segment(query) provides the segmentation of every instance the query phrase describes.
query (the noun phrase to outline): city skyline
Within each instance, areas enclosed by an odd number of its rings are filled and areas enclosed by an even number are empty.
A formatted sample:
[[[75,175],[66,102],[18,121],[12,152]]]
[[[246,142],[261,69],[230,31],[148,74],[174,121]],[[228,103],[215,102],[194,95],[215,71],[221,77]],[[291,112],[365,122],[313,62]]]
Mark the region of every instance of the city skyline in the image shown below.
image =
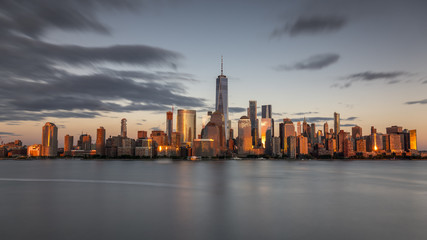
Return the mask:
[[[0,135],[5,142],[21,139],[25,145],[40,143],[40,129],[46,121],[57,124],[59,145],[63,146],[64,135],[68,134],[76,138],[82,131],[94,136],[98,126],[104,126],[108,136],[121,133],[116,121],[127,118],[129,137],[136,138],[137,130],[165,129],[165,112],[173,106],[182,109],[193,109],[197,111],[197,134],[201,128],[201,117],[209,110],[215,109],[215,78],[219,72],[219,59],[222,54],[226,61],[225,70],[228,78],[229,118],[236,133],[238,121],[246,112],[247,100],[258,100],[258,106],[271,105],[276,130],[281,119],[290,118],[294,123],[306,117],[309,123],[316,123],[316,129],[321,129],[326,120],[332,127],[333,119],[331,112],[341,113],[341,128],[348,132],[355,124],[367,130],[372,126],[385,134],[386,127],[396,125],[417,130],[419,150],[427,150],[426,100],[425,43],[427,34],[423,26],[426,3],[422,1],[329,1],[291,1],[260,3],[255,1],[235,2],[227,4],[220,2],[186,2],[158,4],[151,2],[138,11],[138,1],[112,1],[103,6],[94,4],[85,6],[63,2],[66,9],[58,7],[60,13],[85,16],[81,22],[60,22],[46,14],[47,5],[22,3],[23,7],[33,12],[28,17],[38,27],[28,28],[27,23],[18,21],[19,11],[6,1],[1,6],[2,12],[17,23],[4,25],[5,32],[0,38],[4,54],[0,71],[1,99]],[[215,11],[224,13],[215,22]],[[135,10],[129,15],[128,7],[135,5]],[[51,6],[59,4],[52,1]]]

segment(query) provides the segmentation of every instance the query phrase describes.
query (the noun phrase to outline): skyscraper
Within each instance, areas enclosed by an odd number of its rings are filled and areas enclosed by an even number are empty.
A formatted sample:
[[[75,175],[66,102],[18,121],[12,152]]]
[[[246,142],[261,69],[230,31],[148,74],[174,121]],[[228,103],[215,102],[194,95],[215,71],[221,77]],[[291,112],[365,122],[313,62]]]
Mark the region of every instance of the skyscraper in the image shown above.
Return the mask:
[[[335,138],[336,140],[340,131],[340,114],[335,112],[334,113],[334,132]]]
[[[410,140],[409,149],[412,150],[417,150],[417,137],[416,130],[410,130],[409,133],[409,142]]]
[[[271,105],[262,105],[262,118],[272,118],[272,114]]]
[[[101,126],[101,127],[97,129],[96,147],[96,154],[102,156],[106,155],[105,154],[105,135],[106,133],[104,127]]]
[[[223,59],[221,56],[221,75],[218,76],[216,80],[216,105],[215,110],[223,114],[224,118],[224,124],[225,124],[224,128],[225,134],[224,132],[225,139],[228,139],[228,132],[230,127],[228,121],[229,117],[228,106],[228,78],[224,75],[223,74]]]
[[[168,145],[171,145],[172,141],[173,124],[173,111],[169,111],[167,112],[166,121],[166,132],[168,141]]]
[[[58,133],[58,129],[54,123],[47,122],[43,127],[42,130],[42,156],[51,157],[56,157],[57,155],[58,141],[57,137]]]
[[[123,138],[127,138],[127,119],[125,118],[124,117],[121,121],[121,135]]]
[[[245,116],[242,116],[238,122],[238,153],[241,154],[249,154],[252,148],[251,124],[251,122],[249,118]]]
[[[355,140],[362,137],[362,129],[361,127],[356,125],[357,126],[352,127],[352,138]]]
[[[250,102],[249,100],[249,108],[248,110],[249,116],[248,116],[251,122],[251,127],[252,145],[255,147],[259,146],[258,145],[258,140],[259,136],[258,129],[259,129],[257,115],[257,103],[255,100],[251,100]]]
[[[64,138],[64,154],[65,156],[69,156],[71,155],[71,151],[73,148],[73,136],[69,136],[68,133]]]
[[[177,123],[177,130],[181,135],[181,143],[184,144],[191,142],[195,139],[196,135],[196,111],[194,110],[188,110],[180,109],[178,110]]]

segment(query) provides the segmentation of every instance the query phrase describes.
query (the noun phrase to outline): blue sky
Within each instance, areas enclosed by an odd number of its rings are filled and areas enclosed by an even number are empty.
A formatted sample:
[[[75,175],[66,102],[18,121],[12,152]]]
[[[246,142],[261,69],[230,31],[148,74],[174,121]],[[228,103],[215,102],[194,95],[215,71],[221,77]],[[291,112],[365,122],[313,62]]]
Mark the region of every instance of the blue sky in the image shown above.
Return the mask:
[[[21,4],[6,0],[0,8],[6,20],[0,22],[6,30],[0,35],[2,48],[15,57],[14,62],[0,69],[0,80],[3,86],[0,104],[3,116],[0,120],[0,130],[11,134],[1,136],[9,139],[21,138],[26,145],[41,142],[41,127],[48,120],[60,126],[59,133],[60,146],[65,134],[78,136],[82,131],[94,135],[97,127],[104,126],[109,136],[118,134],[121,117],[127,117],[130,136],[135,137],[138,129],[164,128],[165,110],[174,105],[178,108],[199,109],[198,116],[205,115],[204,110],[214,107],[215,79],[220,72],[220,56],[224,55],[224,72],[229,78],[229,107],[247,108],[249,100],[258,100],[258,105],[271,104],[277,122],[286,117],[296,120],[305,116],[309,119],[332,118],[335,111],[341,113],[342,124],[359,124],[367,135],[371,126],[375,126],[379,132],[385,132],[385,127],[396,125],[418,130],[419,148],[427,149],[426,105],[427,75],[425,71],[427,30],[425,26],[427,3],[419,0],[399,1],[375,0],[371,1],[335,0],[309,1],[141,1],[35,1]],[[36,64],[30,71],[12,69],[16,64],[30,66],[33,59]],[[32,12],[27,22],[19,17],[26,11]],[[231,119],[237,119],[246,112],[239,112],[231,114]],[[60,70],[41,71],[46,65]],[[14,52],[18,42],[22,51]],[[7,56],[0,61],[11,63]],[[62,93],[61,86],[67,87]],[[328,121],[330,128],[334,122]]]

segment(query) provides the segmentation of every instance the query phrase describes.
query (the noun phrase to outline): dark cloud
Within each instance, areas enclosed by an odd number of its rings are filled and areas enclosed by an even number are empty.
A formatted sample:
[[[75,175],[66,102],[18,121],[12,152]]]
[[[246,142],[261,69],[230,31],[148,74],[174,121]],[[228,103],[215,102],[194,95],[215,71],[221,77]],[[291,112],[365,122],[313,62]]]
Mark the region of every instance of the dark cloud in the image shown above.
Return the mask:
[[[246,108],[240,107],[229,107],[229,112],[232,113],[237,113],[246,112],[247,110]]]
[[[334,32],[339,30],[347,23],[347,19],[343,17],[337,16],[314,16],[312,17],[299,17],[296,21],[292,22],[287,22],[284,26],[277,28],[271,33],[271,37],[279,37],[283,35],[287,34],[291,36],[295,36],[303,34],[316,34],[321,33]]]
[[[404,104],[406,104],[410,105],[417,104],[427,104],[427,99],[422,99],[424,100],[413,101],[409,101]]]
[[[339,60],[340,56],[338,54],[334,54],[330,53],[332,54],[322,54],[313,56],[307,59],[292,65],[281,65],[276,67],[276,70],[318,70],[326,67],[335,63]]]
[[[427,84],[427,80],[423,80],[425,81],[422,81],[422,84]]]
[[[96,12],[101,8],[111,10],[136,9],[142,2],[126,0],[101,0],[76,1],[72,0],[56,1],[52,0],[12,1],[0,1],[0,86],[0,121],[23,121],[30,120],[37,121],[48,118],[92,118],[105,115],[109,112],[162,111],[169,110],[171,105],[187,107],[202,107],[206,104],[204,99],[186,96],[186,88],[183,82],[196,82],[192,74],[176,72],[176,68],[183,56],[179,53],[170,50],[144,45],[119,45],[99,47],[86,47],[75,45],[62,45],[46,42],[40,39],[50,29],[60,29],[66,31],[93,31],[107,34],[109,29],[96,19]],[[173,71],[156,70],[152,71],[144,70],[122,70],[125,66],[134,66],[150,68],[167,68]],[[105,64],[109,66],[121,65],[121,70],[117,70],[112,67],[106,69]],[[73,67],[73,72],[68,71],[69,67]],[[78,75],[74,72],[86,72]]]
[[[108,28],[97,19],[95,12],[101,9],[116,9],[134,9],[141,5],[135,0],[70,0],[63,0],[59,1],[53,0],[39,0],[25,1],[3,0],[0,3],[0,25],[3,31],[16,31],[30,37],[38,37],[42,35],[49,29],[61,29],[75,31],[93,31],[104,34],[110,33]]]

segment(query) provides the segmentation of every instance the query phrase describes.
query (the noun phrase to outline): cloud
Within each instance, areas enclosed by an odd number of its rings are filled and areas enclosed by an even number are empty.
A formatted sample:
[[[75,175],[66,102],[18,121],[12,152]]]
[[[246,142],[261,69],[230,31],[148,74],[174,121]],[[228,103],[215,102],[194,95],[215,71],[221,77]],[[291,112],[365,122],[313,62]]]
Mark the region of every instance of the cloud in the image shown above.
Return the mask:
[[[339,60],[340,56],[338,54],[334,54],[330,53],[331,54],[322,54],[313,56],[307,59],[292,65],[280,65],[276,67],[274,68],[279,71],[284,70],[318,70],[326,67],[335,63]]]
[[[119,45],[96,47],[54,44],[41,40],[45,33],[50,30],[59,29],[66,31],[87,31],[108,34],[109,30],[95,16],[98,9],[115,10],[131,10],[138,9],[142,2],[127,0],[112,0],[100,1],[96,0],[80,1],[66,0],[62,1],[46,0],[36,0],[32,1],[0,1],[0,57],[0,121],[38,121],[48,118],[93,118],[106,115],[110,112],[161,111],[169,110],[171,105],[182,107],[205,107],[205,99],[187,96],[185,82],[197,82],[192,74],[178,72],[177,67],[183,58],[182,54],[171,50],[145,45]],[[125,69],[130,66],[138,66],[138,71]],[[114,69],[119,64],[120,70]]]
[[[350,117],[346,119],[344,119],[342,120],[352,121],[356,120],[358,117]]]
[[[410,105],[417,104],[427,104],[427,99],[422,99],[424,100],[414,101],[409,101],[404,104]]]
[[[16,133],[6,132],[0,132],[0,135],[7,136],[21,136],[19,135],[14,134]]]
[[[423,80],[425,81],[422,81],[422,84],[427,84],[427,80]]]
[[[353,80],[364,81],[372,81],[382,79],[394,79],[398,77],[409,75],[407,72],[400,71],[388,72],[374,72],[369,71],[360,73],[353,74],[348,76],[347,79]]]
[[[342,84],[340,83],[333,84],[331,87],[338,87],[342,89],[345,88],[351,87],[353,83],[360,81],[361,82],[385,81],[388,84],[395,84],[400,82],[402,81],[396,78],[411,76],[409,75],[413,75],[413,74],[403,71],[380,72],[365,71],[367,72],[363,72],[350,75],[341,79],[342,80],[346,81],[348,82]]]
[[[356,126],[356,124],[340,124],[341,127],[352,127]]]
[[[306,121],[309,122],[317,123],[320,122],[331,121],[335,119],[331,117],[306,117]],[[299,121],[301,122],[305,119],[303,118],[292,118],[293,123],[294,122],[298,122]]]
[[[246,112],[247,110],[247,108],[239,107],[229,107],[229,112],[232,113],[237,113]]]
[[[298,113],[293,113],[290,115],[296,115],[300,116],[312,114],[318,114],[318,112],[296,112]]]
[[[271,34],[271,38],[280,37],[286,34],[291,36],[295,36],[305,34],[313,34],[333,32],[340,30],[347,23],[347,19],[343,17],[337,16],[313,16],[311,17],[300,17],[295,21],[290,23],[288,22],[283,26],[275,29]]]

